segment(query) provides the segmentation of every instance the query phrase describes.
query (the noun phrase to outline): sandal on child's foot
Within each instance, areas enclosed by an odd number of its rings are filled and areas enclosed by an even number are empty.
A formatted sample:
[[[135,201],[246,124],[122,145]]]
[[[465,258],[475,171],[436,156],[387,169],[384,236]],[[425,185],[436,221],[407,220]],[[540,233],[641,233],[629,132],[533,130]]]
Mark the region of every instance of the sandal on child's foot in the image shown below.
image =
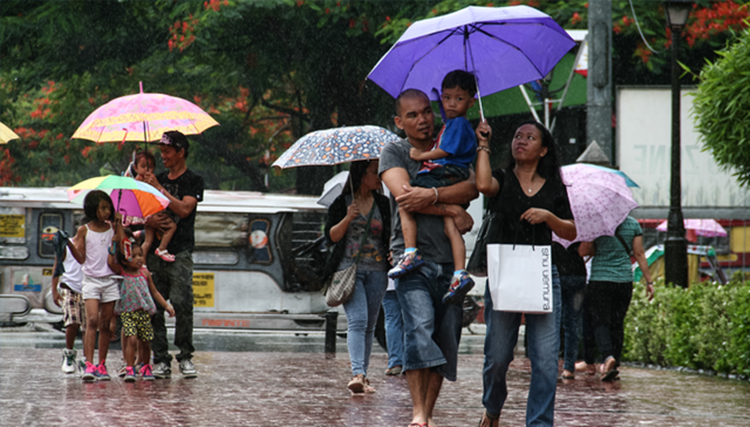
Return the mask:
[[[175,260],[175,256],[171,254],[166,250],[162,251],[158,248],[155,250],[155,254],[163,260],[167,262],[174,262]]]
[[[485,419],[489,420],[489,427],[495,427],[496,425],[499,426],[499,420],[500,414],[494,417],[485,411],[479,423],[479,427],[482,427],[483,423]]]

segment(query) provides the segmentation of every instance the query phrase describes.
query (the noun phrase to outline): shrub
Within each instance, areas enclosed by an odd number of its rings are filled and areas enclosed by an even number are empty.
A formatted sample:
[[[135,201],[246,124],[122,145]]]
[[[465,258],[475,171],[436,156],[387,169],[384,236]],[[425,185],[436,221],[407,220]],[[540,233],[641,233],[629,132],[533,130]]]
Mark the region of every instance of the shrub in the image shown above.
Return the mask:
[[[695,283],[688,289],[668,287],[658,282],[656,286],[656,295],[653,301],[647,301],[644,287],[639,283],[635,284],[633,300],[626,318],[623,359],[662,366],[677,366],[714,371],[718,373],[750,376],[750,323],[750,284],[737,280],[725,286],[714,283]]]

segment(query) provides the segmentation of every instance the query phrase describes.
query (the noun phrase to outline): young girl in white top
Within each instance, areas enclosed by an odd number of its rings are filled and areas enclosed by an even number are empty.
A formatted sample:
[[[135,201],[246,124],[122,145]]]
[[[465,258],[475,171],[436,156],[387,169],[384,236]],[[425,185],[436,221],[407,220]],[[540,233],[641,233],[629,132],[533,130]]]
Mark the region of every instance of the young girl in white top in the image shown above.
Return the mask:
[[[84,275],[82,283],[83,295],[87,317],[86,331],[84,337],[84,354],[86,358],[86,367],[82,378],[85,382],[110,379],[105,366],[111,334],[109,327],[116,301],[120,298],[118,284],[112,268],[115,264],[113,260],[109,260],[109,250],[122,234],[121,214],[115,214],[112,201],[104,191],[94,190],[85,197],[83,206],[85,216],[92,221],[79,228],[73,242],[68,243],[71,253],[82,266]],[[93,365],[97,330],[99,330],[99,365]]]

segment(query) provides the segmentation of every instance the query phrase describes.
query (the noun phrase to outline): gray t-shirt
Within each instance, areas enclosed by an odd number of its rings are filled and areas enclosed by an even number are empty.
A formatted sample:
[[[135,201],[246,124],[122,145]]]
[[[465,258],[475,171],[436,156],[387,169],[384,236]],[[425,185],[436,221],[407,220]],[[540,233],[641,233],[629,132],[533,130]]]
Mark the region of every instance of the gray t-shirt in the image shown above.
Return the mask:
[[[414,214],[417,226],[417,247],[425,259],[437,263],[452,263],[453,260],[450,241],[445,234],[443,217],[434,215]],[[388,144],[383,149],[380,157],[379,170],[380,174],[392,168],[401,168],[407,171],[410,180],[416,176],[421,166],[421,162],[412,160],[409,155],[412,145],[405,139],[400,141]],[[398,206],[392,194],[390,200],[392,215],[392,231],[391,248],[394,254],[394,262],[400,257],[404,250],[404,239],[402,234],[400,217],[398,213]]]

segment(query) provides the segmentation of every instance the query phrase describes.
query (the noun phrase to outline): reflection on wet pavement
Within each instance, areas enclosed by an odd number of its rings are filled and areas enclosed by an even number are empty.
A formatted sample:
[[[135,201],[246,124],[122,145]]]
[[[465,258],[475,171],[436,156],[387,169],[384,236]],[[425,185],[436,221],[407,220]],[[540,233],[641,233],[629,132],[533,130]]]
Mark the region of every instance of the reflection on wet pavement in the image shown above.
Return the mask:
[[[181,379],[174,361],[172,380],[126,383],[116,376],[110,382],[82,383],[78,377],[60,372],[61,350],[45,348],[10,348],[2,346],[0,350],[0,425],[160,426],[167,425],[205,426],[224,425],[264,426],[291,425],[318,426],[407,426],[411,415],[410,399],[405,377],[385,377],[386,357],[383,353],[373,354],[369,378],[377,393],[352,397],[345,386],[351,374],[346,353],[341,351],[335,359],[326,359],[323,353],[277,352],[240,352],[198,351],[193,359],[201,376],[191,380]],[[677,426],[750,426],[750,383],[669,371],[623,367],[622,380],[611,384],[603,384],[595,378],[582,375],[558,384],[555,421],[558,426],[631,426],[640,425]],[[460,357],[458,382],[445,384],[435,411],[438,426],[476,426],[482,411],[482,354],[465,354]],[[530,372],[527,360],[518,355],[508,374],[509,396],[501,419],[503,427],[523,425]],[[110,351],[109,371],[119,368],[121,351]]]

